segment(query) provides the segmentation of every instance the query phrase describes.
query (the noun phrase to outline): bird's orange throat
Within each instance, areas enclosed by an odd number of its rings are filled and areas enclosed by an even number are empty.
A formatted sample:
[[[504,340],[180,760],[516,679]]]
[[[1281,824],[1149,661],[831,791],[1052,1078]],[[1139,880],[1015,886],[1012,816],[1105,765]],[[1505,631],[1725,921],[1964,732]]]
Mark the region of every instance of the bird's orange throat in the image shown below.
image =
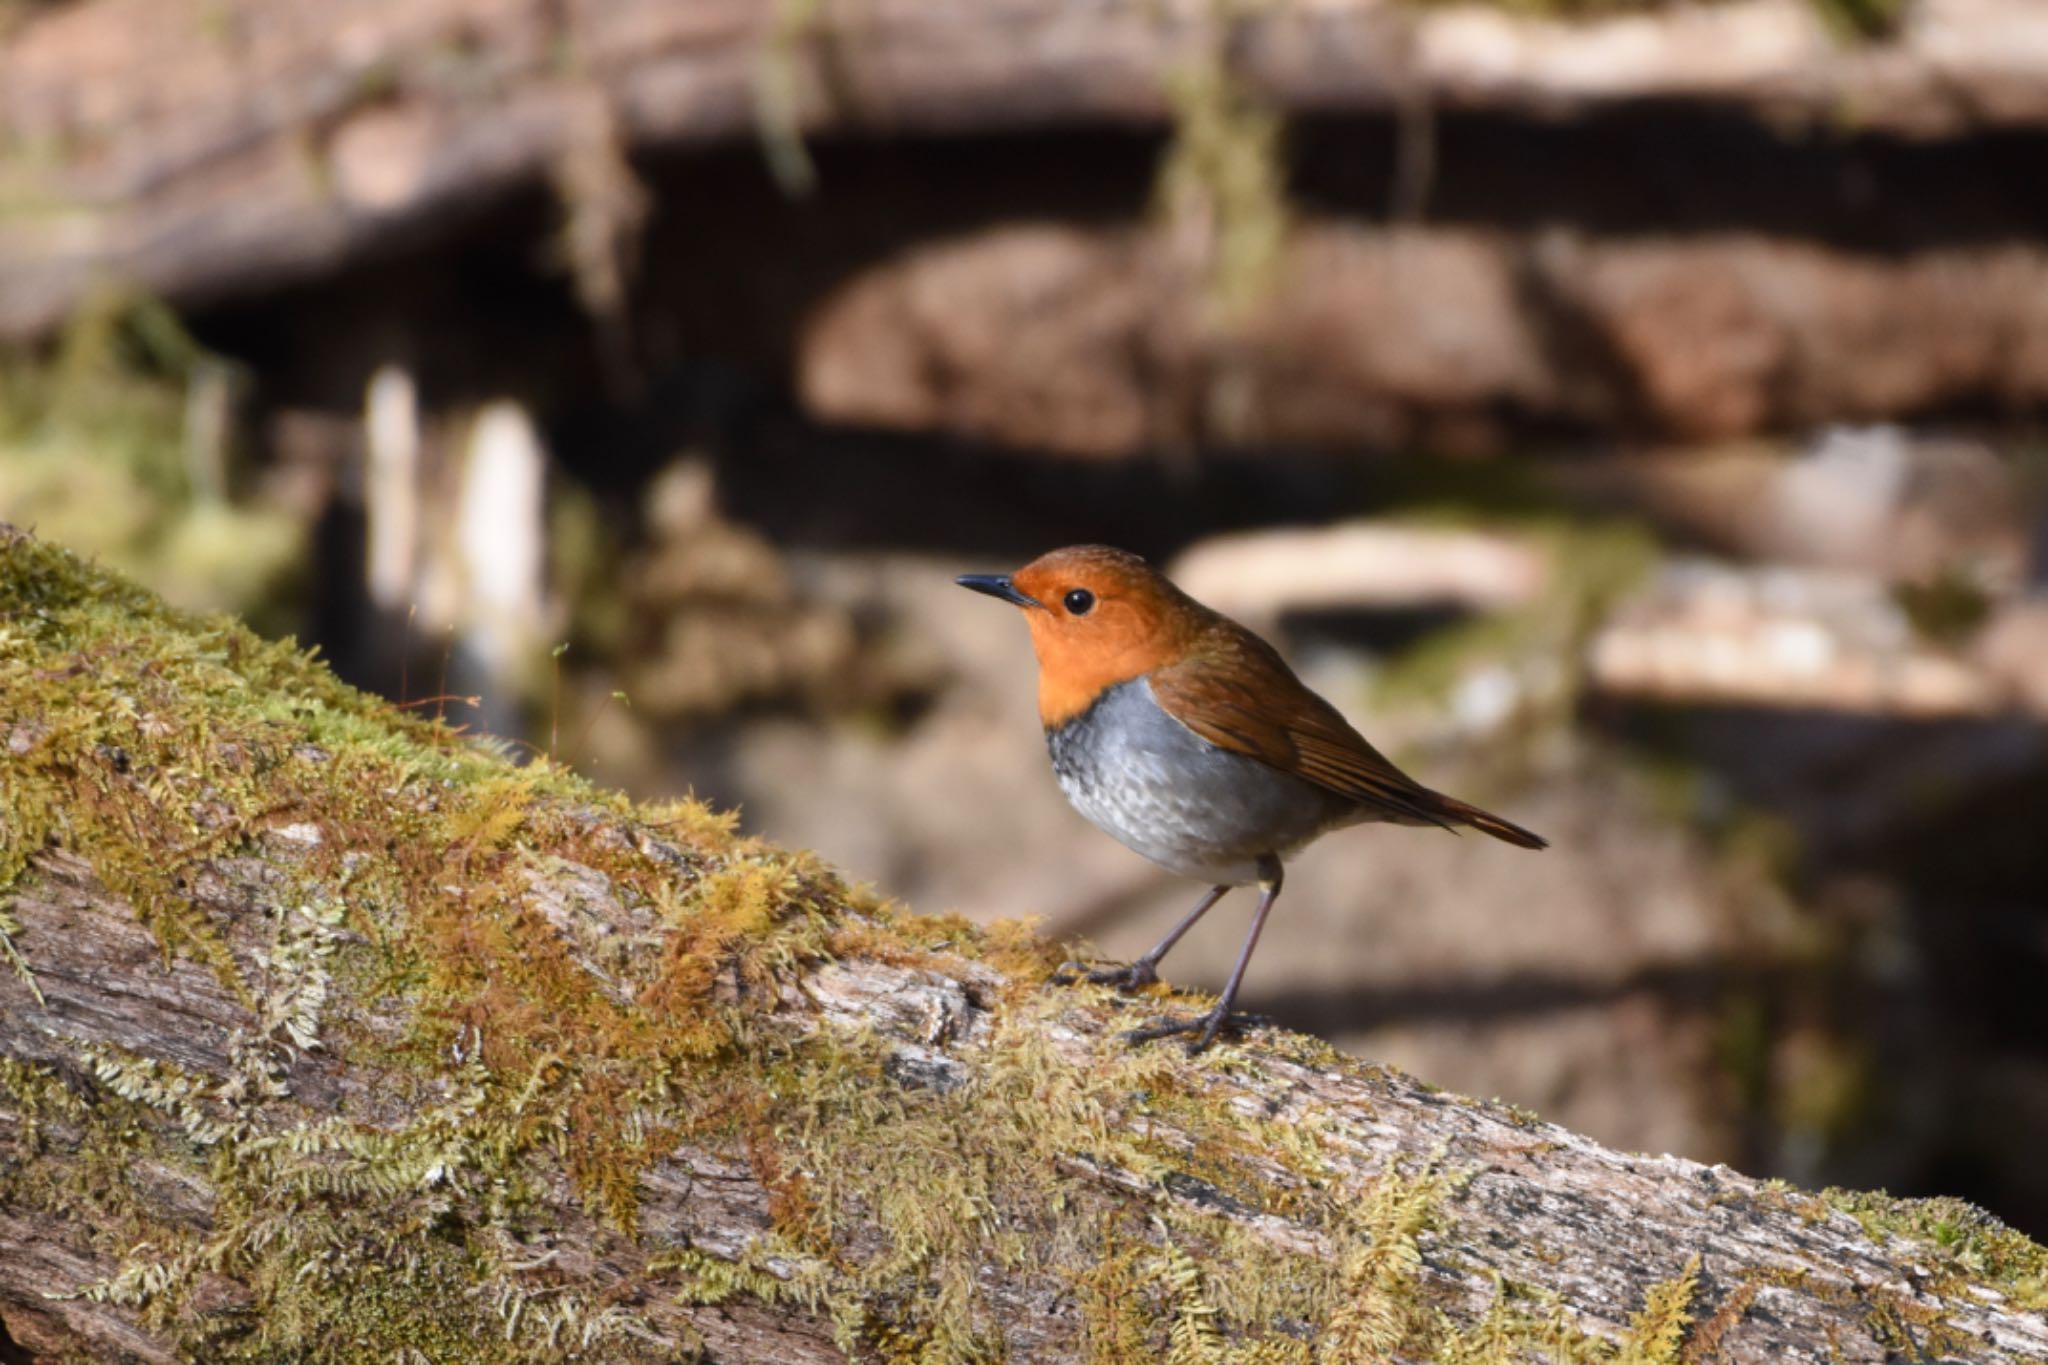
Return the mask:
[[[1147,673],[1167,662],[1167,653],[1160,641],[1151,638],[1133,639],[1107,649],[1094,641],[1086,648],[1057,630],[1042,630],[1034,620],[1032,633],[1039,664],[1038,695],[1041,723],[1048,729],[1057,728],[1088,710],[1107,689]]]
[[[1106,677],[1093,680],[1081,680],[1069,674],[1056,675],[1041,668],[1038,693],[1041,722],[1046,729],[1056,729],[1084,713],[1091,707],[1104,691],[1120,682],[1127,681],[1129,677]]]

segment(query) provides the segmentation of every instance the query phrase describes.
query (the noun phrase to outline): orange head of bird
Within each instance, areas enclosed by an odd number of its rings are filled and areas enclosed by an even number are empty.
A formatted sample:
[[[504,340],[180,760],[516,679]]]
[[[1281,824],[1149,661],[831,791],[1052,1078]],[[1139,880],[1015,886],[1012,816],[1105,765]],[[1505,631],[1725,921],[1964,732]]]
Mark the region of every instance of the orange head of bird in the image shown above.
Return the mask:
[[[1010,575],[962,575],[956,583],[1022,607],[1039,665],[1039,701],[1042,723],[1052,728],[1085,711],[1107,689],[1177,660],[1211,615],[1135,555],[1105,546],[1076,546],[1051,551]]]

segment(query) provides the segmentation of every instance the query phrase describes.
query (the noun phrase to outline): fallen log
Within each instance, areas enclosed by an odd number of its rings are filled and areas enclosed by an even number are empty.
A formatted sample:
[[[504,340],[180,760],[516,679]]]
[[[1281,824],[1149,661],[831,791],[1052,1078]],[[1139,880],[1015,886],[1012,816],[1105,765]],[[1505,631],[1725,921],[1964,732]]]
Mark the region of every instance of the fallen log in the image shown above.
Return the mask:
[[[1239,446],[1507,448],[1526,422],[1706,439],[1939,412],[1978,402],[2021,413],[2047,401],[2048,253],[2019,243],[1876,257],[1744,233],[1610,240],[1559,230],[1528,234],[1461,228],[1381,228],[1323,218],[1295,225],[1265,297],[1226,327],[1204,317],[1201,291],[1168,267],[1156,232],[1022,224],[924,244],[851,277],[810,316],[797,352],[797,380],[809,411],[825,420],[955,435],[1096,459],[1145,450]]]
[[[1165,1003],[1042,986],[1054,950],[1023,928],[918,916],[842,881],[813,858],[734,836],[730,821],[691,801],[638,808],[540,759],[526,765],[334,681],[317,662],[223,620],[183,616],[55,548],[0,527],[0,1276],[0,1324],[21,1350],[54,1359],[1264,1360],[2048,1360],[2048,1253],[1966,1204],[1799,1190],[1680,1159],[1619,1153],[1500,1104],[1468,1100],[1266,1027],[1193,1060],[1174,1047],[1127,1048],[1117,1029]]]

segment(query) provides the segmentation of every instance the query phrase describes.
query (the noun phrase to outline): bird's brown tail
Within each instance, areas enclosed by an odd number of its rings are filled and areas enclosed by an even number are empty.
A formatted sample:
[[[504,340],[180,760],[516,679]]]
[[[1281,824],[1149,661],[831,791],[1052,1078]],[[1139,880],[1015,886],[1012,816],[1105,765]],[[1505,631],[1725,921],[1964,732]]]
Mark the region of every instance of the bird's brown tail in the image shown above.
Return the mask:
[[[1548,841],[1535,833],[1473,805],[1438,793],[1431,793],[1433,812],[1449,822],[1469,827],[1521,848],[1540,849],[1548,847]]]

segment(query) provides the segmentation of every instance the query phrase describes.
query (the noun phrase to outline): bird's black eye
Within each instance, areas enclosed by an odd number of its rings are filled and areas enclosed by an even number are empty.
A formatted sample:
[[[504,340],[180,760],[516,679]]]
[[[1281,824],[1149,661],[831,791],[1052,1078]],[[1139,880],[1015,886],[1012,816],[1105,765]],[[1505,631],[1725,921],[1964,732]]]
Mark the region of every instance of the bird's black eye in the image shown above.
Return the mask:
[[[1096,599],[1093,593],[1083,588],[1075,588],[1066,593],[1062,604],[1070,614],[1077,616],[1086,614],[1095,605]]]

